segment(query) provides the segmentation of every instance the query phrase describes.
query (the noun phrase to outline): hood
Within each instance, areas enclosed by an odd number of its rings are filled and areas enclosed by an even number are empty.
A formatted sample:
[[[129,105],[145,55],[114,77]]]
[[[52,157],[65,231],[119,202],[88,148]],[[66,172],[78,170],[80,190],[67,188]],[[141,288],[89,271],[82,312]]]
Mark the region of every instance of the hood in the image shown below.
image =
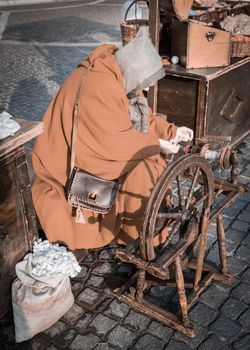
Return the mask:
[[[78,67],[81,66],[87,67],[90,63],[94,63],[98,58],[102,59],[106,57],[114,55],[114,54],[118,49],[118,47],[114,45],[110,44],[103,44],[96,48],[92,51],[90,53],[88,56],[87,61],[86,59],[80,62],[78,66]]]
[[[115,54],[116,61],[120,67],[125,80],[125,88],[127,94],[135,93],[147,87],[154,85],[157,81],[165,76],[165,71],[163,67],[162,60],[152,42],[149,36],[149,32],[147,27],[142,26],[139,30],[137,35],[135,39],[130,42],[125,46],[120,48]]]

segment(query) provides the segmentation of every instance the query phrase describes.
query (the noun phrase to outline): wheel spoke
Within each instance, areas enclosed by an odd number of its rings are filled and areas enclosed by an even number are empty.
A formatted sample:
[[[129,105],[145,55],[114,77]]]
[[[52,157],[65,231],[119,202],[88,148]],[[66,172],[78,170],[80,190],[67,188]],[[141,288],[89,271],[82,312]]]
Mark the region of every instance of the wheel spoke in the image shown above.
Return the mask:
[[[182,211],[186,210],[185,209],[185,205],[184,194],[181,180],[181,176],[179,174],[177,177],[177,182],[179,197],[179,204]]]
[[[194,188],[197,180],[200,169],[199,165],[196,169],[192,182],[189,192],[188,197],[186,203],[186,207],[184,208],[188,209],[190,205],[192,196],[194,192]]]
[[[177,232],[179,229],[181,225],[181,221],[177,221],[174,225],[170,233],[169,234],[169,238],[163,243],[159,249],[159,252],[161,252],[166,248],[173,237]],[[165,228],[164,226],[164,229],[168,227],[167,225]]]
[[[180,227],[181,225],[181,221],[177,221],[174,225],[171,231],[171,236],[175,234],[176,234],[176,233]]]
[[[182,217],[182,213],[180,212],[176,213],[172,212],[173,213],[169,212],[171,213],[159,213],[157,214],[157,218],[173,219],[181,219]]]
[[[194,193],[193,198],[196,200],[192,203],[192,207],[193,206],[197,208],[204,202],[207,200],[208,196],[208,194],[202,194],[199,190]]]

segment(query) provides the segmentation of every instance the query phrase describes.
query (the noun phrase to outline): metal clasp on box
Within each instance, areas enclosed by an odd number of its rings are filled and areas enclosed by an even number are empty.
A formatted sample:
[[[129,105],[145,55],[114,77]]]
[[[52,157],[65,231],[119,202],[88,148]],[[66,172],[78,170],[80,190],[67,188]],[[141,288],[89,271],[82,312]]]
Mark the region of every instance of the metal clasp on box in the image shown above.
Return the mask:
[[[90,199],[94,201],[95,199],[96,201],[97,194],[93,193],[88,193],[88,199]]]
[[[216,33],[211,31],[208,32],[207,33],[206,31],[205,36],[208,42],[209,40],[209,42],[213,41],[213,40],[216,35]]]

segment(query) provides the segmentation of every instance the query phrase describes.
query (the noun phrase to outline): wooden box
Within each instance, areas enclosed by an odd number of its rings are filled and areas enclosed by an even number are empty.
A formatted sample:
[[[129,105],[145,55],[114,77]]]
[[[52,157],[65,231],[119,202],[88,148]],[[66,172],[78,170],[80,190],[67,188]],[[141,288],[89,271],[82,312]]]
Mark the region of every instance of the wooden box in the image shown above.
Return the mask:
[[[157,112],[167,115],[168,121],[176,123],[179,126],[185,125],[193,129],[195,136],[195,143],[202,139],[217,138],[218,142],[209,142],[211,148],[216,149],[229,144],[235,148],[250,132],[250,120],[249,116],[250,106],[250,57],[242,59],[236,59],[230,66],[217,68],[208,68],[187,70],[182,65],[169,65],[165,66],[166,76],[158,82],[158,95]],[[231,142],[224,142],[227,138],[231,138]]]
[[[231,41],[231,33],[215,28],[209,24],[194,20],[188,20],[189,14],[193,1],[187,1],[173,0],[173,5],[177,18],[173,18],[172,25],[172,47],[171,52],[172,56],[178,56],[182,65],[188,69],[194,68],[226,66],[230,64]]]
[[[209,26],[204,23],[192,20],[185,22],[181,22],[177,19],[173,19],[172,26],[172,55],[179,57],[181,63],[188,69],[194,68],[228,66],[230,62],[231,42],[231,34],[220,29],[214,28]]]
[[[0,325],[4,325],[10,321],[12,316],[11,290],[11,286],[15,276],[15,266],[32,247],[33,240],[37,238],[36,217],[32,202],[31,193],[31,186],[27,168],[26,156],[24,149],[23,144],[39,134],[43,131],[43,122],[34,122],[18,119],[18,121],[21,127],[15,135],[0,141],[0,238],[0,311]]]

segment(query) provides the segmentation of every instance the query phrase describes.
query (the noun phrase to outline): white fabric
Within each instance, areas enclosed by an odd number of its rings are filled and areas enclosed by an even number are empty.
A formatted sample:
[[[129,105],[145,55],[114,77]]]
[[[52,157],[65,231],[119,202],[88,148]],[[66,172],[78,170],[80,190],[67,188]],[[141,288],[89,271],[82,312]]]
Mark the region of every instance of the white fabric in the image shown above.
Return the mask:
[[[20,125],[14,120],[13,120],[11,115],[7,112],[5,111],[1,113],[0,114],[0,140],[4,139],[9,136],[13,136],[16,131],[20,129]]]
[[[115,55],[116,61],[120,67],[124,78],[125,84],[125,89],[127,94],[134,93],[147,87],[154,85],[157,81],[165,76],[165,71],[163,67],[162,60],[152,42],[149,36],[149,32],[147,27],[141,26],[137,34],[136,38],[129,42],[126,46],[119,48]]]
[[[171,142],[172,141],[162,140],[164,139],[159,139],[160,147],[160,151],[161,153],[166,155],[176,153],[179,151],[180,146],[176,144]]]
[[[175,137],[172,139],[170,140],[174,143],[177,144],[182,141],[187,142],[192,140],[193,138],[193,130],[184,126],[180,127],[178,127],[177,130]]]
[[[148,119],[149,109],[147,99],[144,97],[138,96],[137,96],[129,100],[129,114],[132,125],[135,128],[141,132],[146,133],[148,132]]]
[[[238,14],[240,15],[231,16],[227,16],[224,20],[220,22],[220,26],[227,31],[233,33],[231,34],[246,35],[250,35],[250,16],[249,16],[245,14]]]
[[[52,244],[48,241],[37,240],[34,244],[33,248],[32,273],[35,276],[47,276],[57,274],[66,274],[71,277],[75,277],[81,270],[81,268],[76,259],[73,253],[69,251],[64,247],[57,244]]]
[[[12,300],[15,330],[15,336],[16,342],[21,342],[29,339],[52,326],[56,322],[71,308],[74,302],[74,297],[71,290],[71,286],[69,276],[75,276],[81,269],[73,254],[57,244],[53,245],[47,241],[38,240],[33,247],[34,253],[28,253],[21,262],[16,264],[16,273],[17,277],[12,284]]]

